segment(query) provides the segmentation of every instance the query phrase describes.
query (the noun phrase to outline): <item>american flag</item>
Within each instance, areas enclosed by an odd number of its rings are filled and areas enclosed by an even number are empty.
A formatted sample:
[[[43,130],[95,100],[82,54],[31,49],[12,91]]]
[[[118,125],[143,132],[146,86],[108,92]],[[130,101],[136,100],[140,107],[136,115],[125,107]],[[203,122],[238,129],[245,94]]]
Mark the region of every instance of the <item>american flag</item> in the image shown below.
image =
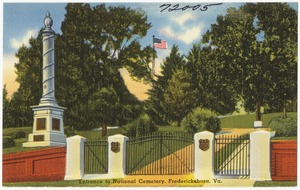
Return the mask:
[[[163,40],[156,38],[154,38],[153,41],[154,44],[154,48],[163,49],[167,49],[168,47],[167,46],[167,42]]]

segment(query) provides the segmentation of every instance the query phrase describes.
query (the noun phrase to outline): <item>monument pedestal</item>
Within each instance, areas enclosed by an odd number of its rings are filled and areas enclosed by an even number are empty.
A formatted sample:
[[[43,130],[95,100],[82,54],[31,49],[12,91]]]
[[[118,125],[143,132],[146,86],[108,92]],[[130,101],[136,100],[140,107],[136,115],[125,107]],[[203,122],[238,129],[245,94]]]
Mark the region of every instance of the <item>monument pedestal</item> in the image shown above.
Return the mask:
[[[27,147],[48,146],[66,146],[66,136],[64,135],[63,118],[63,113],[65,108],[55,105],[46,105],[40,104],[40,105],[30,107],[32,108],[34,112],[33,133],[28,135],[28,142],[24,143],[23,142],[23,147]]]

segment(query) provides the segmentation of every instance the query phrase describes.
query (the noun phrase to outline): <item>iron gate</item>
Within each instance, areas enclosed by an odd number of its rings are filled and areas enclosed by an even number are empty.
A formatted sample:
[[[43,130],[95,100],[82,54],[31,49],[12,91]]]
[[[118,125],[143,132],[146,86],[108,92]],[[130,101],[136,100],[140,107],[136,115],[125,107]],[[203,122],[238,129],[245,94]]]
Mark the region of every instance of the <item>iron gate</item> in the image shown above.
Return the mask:
[[[108,171],[108,144],[107,140],[93,140],[89,141],[86,141],[84,145],[84,173],[87,174],[100,174],[107,173]]]
[[[147,135],[131,138],[127,142],[126,149],[127,153],[126,158],[126,173],[129,175],[169,175],[186,174],[194,172],[194,143],[193,136],[185,133],[156,133],[158,132]]]
[[[221,176],[250,176],[250,140],[249,135],[237,136],[228,136],[222,135],[215,139],[215,148],[214,159],[215,157],[214,168],[215,174]]]

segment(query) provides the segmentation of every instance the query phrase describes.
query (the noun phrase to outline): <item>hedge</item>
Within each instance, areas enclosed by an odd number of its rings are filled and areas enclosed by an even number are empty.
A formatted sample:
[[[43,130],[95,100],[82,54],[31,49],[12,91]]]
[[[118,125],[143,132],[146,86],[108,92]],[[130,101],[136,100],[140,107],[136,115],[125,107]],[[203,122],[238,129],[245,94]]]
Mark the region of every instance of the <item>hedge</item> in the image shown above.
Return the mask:
[[[293,118],[274,118],[270,121],[269,125],[269,129],[270,127],[273,131],[277,131],[276,132],[275,136],[282,137],[288,137],[297,136],[297,119]]]

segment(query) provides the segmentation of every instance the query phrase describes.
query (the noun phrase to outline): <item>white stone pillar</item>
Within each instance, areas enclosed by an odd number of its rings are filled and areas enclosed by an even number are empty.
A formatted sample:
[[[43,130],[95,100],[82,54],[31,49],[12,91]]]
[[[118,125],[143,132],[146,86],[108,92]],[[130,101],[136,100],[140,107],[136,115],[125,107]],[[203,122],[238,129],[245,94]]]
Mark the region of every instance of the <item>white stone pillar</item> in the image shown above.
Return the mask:
[[[54,69],[55,65],[54,52],[54,39],[55,33],[51,28],[53,24],[53,22],[49,12],[47,12],[44,22],[45,27],[43,31],[42,30],[43,42],[43,91],[43,95],[41,100],[41,104],[57,104],[55,97],[55,76]]]
[[[195,179],[204,180],[213,179],[214,177],[214,173],[213,169],[214,165],[213,155],[214,151],[214,134],[208,131],[204,131],[204,132],[197,133],[194,135],[195,149],[195,170],[194,177]]]
[[[82,179],[84,175],[84,144],[86,140],[87,139],[78,135],[77,135],[66,139],[68,140],[67,141],[67,146],[66,165],[66,169],[65,180],[75,180]]]
[[[113,178],[122,178],[125,176],[126,158],[126,142],[128,139],[128,137],[118,134],[119,135],[115,135],[108,137],[108,143],[109,147],[108,154],[108,175],[112,177]]]
[[[270,143],[271,133],[266,131],[260,130],[250,133],[250,179],[259,181],[266,180],[271,180],[270,167]]]

